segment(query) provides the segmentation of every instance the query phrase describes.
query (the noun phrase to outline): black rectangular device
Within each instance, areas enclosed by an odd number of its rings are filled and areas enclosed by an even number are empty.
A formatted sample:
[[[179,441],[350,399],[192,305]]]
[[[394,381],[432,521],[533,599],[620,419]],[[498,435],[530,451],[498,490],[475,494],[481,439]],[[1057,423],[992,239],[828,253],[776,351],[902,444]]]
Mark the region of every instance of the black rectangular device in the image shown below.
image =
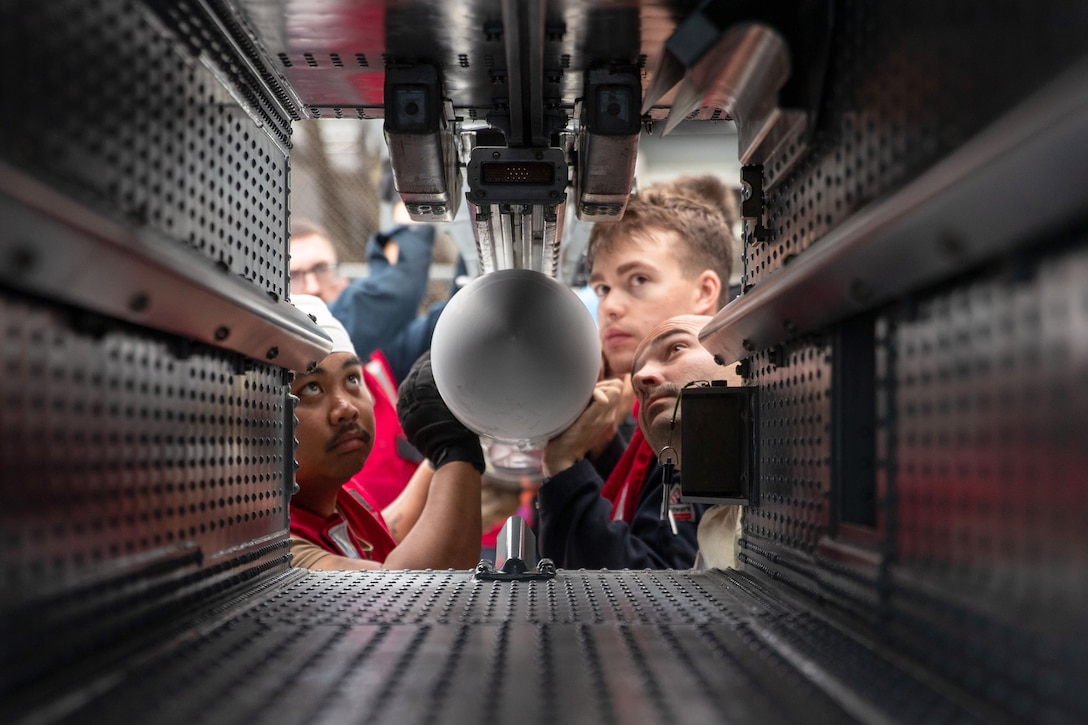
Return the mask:
[[[747,387],[729,387],[722,381],[714,381],[709,385],[685,388],[681,397],[682,482],[681,487],[683,500],[701,503],[728,503],[745,505],[757,501],[757,461],[754,422],[756,410],[756,389]]]

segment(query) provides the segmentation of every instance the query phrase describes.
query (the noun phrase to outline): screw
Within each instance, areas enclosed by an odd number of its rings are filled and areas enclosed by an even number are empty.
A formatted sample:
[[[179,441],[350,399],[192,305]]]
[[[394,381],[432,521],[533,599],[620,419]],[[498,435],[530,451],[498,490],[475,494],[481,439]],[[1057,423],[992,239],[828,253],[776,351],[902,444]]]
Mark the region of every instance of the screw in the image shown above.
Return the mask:
[[[949,234],[942,237],[938,240],[938,249],[946,256],[953,259],[956,259],[962,256],[966,250],[966,246],[962,238]]]
[[[37,264],[38,260],[34,250],[27,248],[17,248],[11,253],[9,262],[13,271],[18,274],[23,274],[28,272]]]
[[[869,301],[873,295],[873,291],[871,287],[861,279],[854,279],[851,283],[849,293],[854,300],[859,303],[864,303]]]
[[[129,306],[132,311],[137,312],[143,312],[149,307],[149,299],[147,295],[143,293],[137,293],[130,299]]]
[[[224,326],[221,326],[215,330],[214,336],[217,341],[221,341],[226,339],[229,336],[230,332],[228,328]]]

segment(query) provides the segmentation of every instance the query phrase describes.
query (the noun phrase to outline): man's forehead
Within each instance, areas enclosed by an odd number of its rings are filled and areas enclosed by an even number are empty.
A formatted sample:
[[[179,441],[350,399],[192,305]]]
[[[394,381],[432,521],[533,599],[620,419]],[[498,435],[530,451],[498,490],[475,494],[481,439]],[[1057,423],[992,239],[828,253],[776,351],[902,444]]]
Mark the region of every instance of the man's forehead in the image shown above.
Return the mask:
[[[295,381],[311,377],[324,376],[353,367],[362,368],[362,361],[355,355],[348,352],[335,352],[328,355],[318,363],[304,371],[295,371]]]
[[[330,241],[319,235],[312,234],[299,237],[292,237],[290,244],[290,253],[292,257],[304,257],[308,259],[326,259],[330,260],[335,256],[335,251]]]
[[[659,327],[647,337],[645,341],[641,344],[636,352],[632,369],[636,371],[649,360],[662,357],[668,346],[677,340],[684,340],[699,345],[698,332],[701,326],[682,324]]]
[[[613,240],[607,247],[600,249],[594,257],[593,266],[590,272],[590,279],[600,279],[608,275],[622,273],[630,268],[645,267],[660,267],[666,265],[677,264],[673,255],[668,253],[662,254],[648,248],[662,246],[667,250],[674,247],[675,232],[656,228],[645,228],[633,231],[621,239]]]

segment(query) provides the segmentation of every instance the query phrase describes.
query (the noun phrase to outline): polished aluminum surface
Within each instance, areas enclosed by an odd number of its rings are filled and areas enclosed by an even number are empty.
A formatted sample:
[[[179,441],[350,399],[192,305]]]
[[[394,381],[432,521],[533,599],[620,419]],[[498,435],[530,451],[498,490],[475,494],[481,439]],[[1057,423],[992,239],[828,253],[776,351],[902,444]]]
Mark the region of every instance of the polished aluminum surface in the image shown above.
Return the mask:
[[[78,225],[42,223],[4,260],[1,440],[3,563],[0,697],[8,720],[134,722],[643,722],[719,721],[1088,722],[1084,690],[1088,464],[1079,433],[1086,417],[1088,240],[1083,212],[1063,225],[1053,211],[1082,196],[1084,134],[1065,136],[1044,124],[1026,126],[1067,141],[1049,160],[1019,156],[1019,175],[995,165],[989,204],[962,195],[940,177],[978,135],[1084,56],[1088,6],[1080,0],[888,2],[836,2],[833,35],[814,22],[790,41],[829,40],[828,75],[807,155],[791,169],[778,158],[765,171],[767,240],[745,245],[743,301],[778,295],[781,277],[874,220],[868,213],[923,180],[935,185],[902,210],[983,233],[1011,215],[1021,236],[937,277],[913,277],[912,267],[975,250],[948,235],[935,251],[923,229],[889,281],[906,274],[911,284],[862,316],[830,299],[838,321],[784,330],[787,339],[743,357],[760,397],[760,501],[745,511],[740,572],[568,572],[530,588],[471,581],[465,571],[312,575],[289,571],[286,532],[293,441],[286,369],[159,328],[165,319],[136,324],[96,311],[115,290],[101,285],[91,298],[65,303],[50,284],[27,289],[15,281],[35,244],[67,266],[58,248],[101,262],[71,238]],[[272,298],[284,298],[290,117],[380,114],[382,56],[305,53],[318,42],[295,33],[281,3],[231,0],[11,0],[0,4],[3,97],[0,158],[116,228],[106,238],[148,241],[147,263],[172,242]],[[467,98],[458,114],[479,124],[507,87],[484,63],[505,71],[505,41],[477,23],[501,16],[501,6],[435,2],[390,5],[420,42],[398,43],[399,63],[440,53],[429,38],[464,36],[443,56]],[[626,62],[664,37],[693,2],[670,13],[664,4],[550,4],[600,19],[546,33],[543,68],[587,65],[574,48],[591,46]],[[842,396],[873,400],[872,461],[837,445]],[[871,468],[875,527],[844,519],[842,471]],[[352,15],[385,51],[385,4],[298,2],[289,7]],[[874,372],[868,385],[843,371],[839,339],[862,330],[869,325]],[[309,92],[328,87],[340,103],[360,97],[347,74],[369,67],[374,106],[320,106]],[[863,243],[841,260],[844,269],[878,271]],[[583,77],[573,70],[542,86],[564,99]],[[787,295],[794,313],[823,307],[818,284],[812,297]],[[745,302],[762,331],[784,322]],[[818,274],[835,294],[842,283],[833,264]],[[628,47],[633,7],[643,39]],[[332,17],[329,31],[349,27],[346,17]],[[264,49],[291,47],[287,62]],[[668,97],[649,110],[660,120]]]
[[[328,116],[333,108],[356,109],[365,117],[383,117],[382,92],[386,60],[437,63],[457,114],[483,118],[506,93],[507,81],[537,69],[543,72],[538,103],[558,103],[569,113],[581,92],[584,71],[599,63],[644,61],[649,68],[678,22],[690,7],[690,3],[660,0],[557,0],[509,4],[499,0],[472,0],[464,2],[387,2],[383,0],[243,0],[238,4],[259,31],[262,44],[301,101],[304,115]],[[529,38],[534,44],[526,67],[511,66],[509,49],[520,59],[526,48],[507,48],[508,34],[504,32],[504,12],[511,12],[520,20],[544,19]],[[667,100],[651,113],[656,118],[666,117]],[[520,83],[535,83],[526,77]]]
[[[14,263],[0,266],[0,283],[46,295],[136,323],[180,335],[298,371],[326,356],[332,342],[304,315],[288,302],[273,299],[237,277],[225,273],[191,250],[178,247],[145,230],[139,235],[56,193],[13,168],[0,163],[0,213],[6,221],[0,228],[0,255]]]
[[[514,515],[508,518],[499,533],[496,545],[496,552],[494,564],[497,569],[503,569],[509,560],[517,560],[527,569],[533,569],[539,564],[539,558],[536,537],[533,531],[522,517]]]
[[[960,723],[1001,722],[1000,713],[942,691],[895,659],[866,646],[820,612],[787,599],[753,577],[734,571],[562,571],[544,581],[477,581],[469,571],[290,572],[261,585],[261,599],[236,600],[199,623],[200,636],[165,639],[135,668],[110,660],[85,674],[73,696],[53,702],[48,715],[60,722],[233,723],[291,725],[357,722],[450,725],[489,723],[493,725],[635,723],[670,725],[745,722],[779,725],[942,721]],[[44,713],[25,710],[33,691],[20,693],[8,711],[10,723],[29,725]]]
[[[1029,240],[1029,230],[1058,229],[1088,212],[1088,144],[1088,64],[1081,64],[1026,101],[974,139],[888,199],[865,208],[807,252],[766,277],[761,284],[727,304],[699,335],[704,345],[729,363],[795,336],[888,301],[910,289],[948,277]]]
[[[621,216],[632,184],[638,145],[637,127],[623,138],[578,133],[585,122],[582,98],[587,72],[620,67],[640,70],[642,91],[650,81],[644,68],[654,66],[677,22],[691,10],[682,2],[588,2],[584,0],[481,0],[463,3],[407,2],[281,2],[283,32],[269,32],[260,19],[269,16],[273,3],[249,1],[241,6],[264,31],[262,45],[301,103],[298,111],[302,116],[388,118],[387,68],[436,67],[449,108],[441,135],[387,134],[397,188],[416,221],[451,220],[460,202],[459,176],[477,140],[468,126],[500,132],[509,149],[562,149],[566,155],[579,219],[607,221]],[[537,257],[518,254],[526,237],[519,208],[520,198],[512,189],[509,198],[489,196],[490,213],[474,224],[481,271],[509,265],[542,270]],[[563,227],[546,208],[546,222],[532,231],[549,239],[545,257],[558,265]],[[670,117],[670,128],[695,110],[699,119],[724,119],[722,108],[704,108],[701,98],[691,100],[681,115]],[[668,114],[670,96],[659,99],[641,119],[647,124]],[[469,196],[478,205],[476,184],[471,177],[465,182]],[[451,132],[461,146],[456,152],[444,141]],[[765,100],[767,89],[761,87],[747,94]],[[635,98],[630,113],[636,113],[641,103]],[[560,136],[578,139],[573,147]],[[715,56],[704,67],[717,65]]]

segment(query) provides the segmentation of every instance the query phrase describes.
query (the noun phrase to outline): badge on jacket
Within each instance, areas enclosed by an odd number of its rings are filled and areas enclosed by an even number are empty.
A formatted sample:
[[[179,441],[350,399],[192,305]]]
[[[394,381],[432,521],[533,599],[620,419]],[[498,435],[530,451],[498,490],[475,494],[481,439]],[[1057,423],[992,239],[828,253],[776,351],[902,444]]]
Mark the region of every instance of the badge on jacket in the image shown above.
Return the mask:
[[[678,483],[673,483],[669,485],[668,512],[668,517],[673,535],[678,535],[677,523],[682,521],[685,522],[693,522],[695,515],[693,504],[681,502],[681,485]]]

